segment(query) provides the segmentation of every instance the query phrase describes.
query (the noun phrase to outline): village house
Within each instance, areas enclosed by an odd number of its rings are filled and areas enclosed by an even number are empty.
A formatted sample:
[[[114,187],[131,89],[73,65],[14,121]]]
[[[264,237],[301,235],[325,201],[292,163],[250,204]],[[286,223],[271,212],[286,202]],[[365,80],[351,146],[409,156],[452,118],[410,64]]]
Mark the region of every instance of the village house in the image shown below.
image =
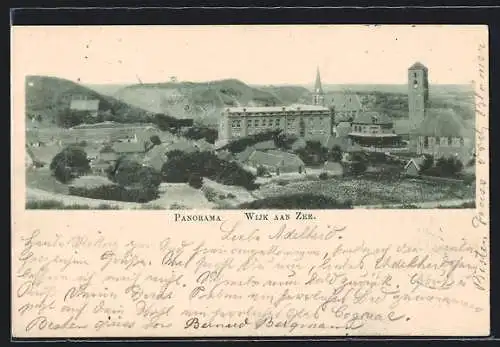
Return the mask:
[[[420,126],[414,133],[417,141],[416,154],[427,154],[431,155],[436,159],[443,157],[456,157],[464,162],[470,159],[470,144],[466,136],[464,127],[460,120],[458,115],[451,109],[429,109],[426,113],[425,117]]]
[[[418,177],[420,174],[421,167],[424,161],[424,157],[420,157],[416,158],[413,158],[408,161],[404,168],[404,173],[406,176],[413,177]]]
[[[351,124],[351,130],[348,136],[352,144],[357,144],[362,147],[365,151],[382,152],[391,152],[401,150],[402,146],[401,136],[396,134],[395,133],[392,119],[385,114],[371,111],[367,111],[359,114],[354,119]]]
[[[99,100],[91,99],[80,99],[76,98],[72,100],[71,101],[70,106],[70,110],[72,111],[87,112],[90,116],[95,118],[98,116],[99,108]]]

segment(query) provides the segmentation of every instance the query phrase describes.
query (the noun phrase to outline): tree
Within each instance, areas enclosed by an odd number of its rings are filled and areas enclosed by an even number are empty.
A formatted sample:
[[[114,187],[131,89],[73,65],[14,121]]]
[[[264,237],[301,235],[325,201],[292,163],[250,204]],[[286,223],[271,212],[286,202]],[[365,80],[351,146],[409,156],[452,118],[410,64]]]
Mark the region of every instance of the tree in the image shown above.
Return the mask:
[[[342,159],[342,151],[340,147],[341,146],[335,145],[330,151],[329,155],[329,159],[335,162],[340,162]]]
[[[419,173],[424,173],[434,166],[434,159],[432,155],[430,155],[426,154],[425,156],[424,154],[424,160],[420,167]]]
[[[351,167],[352,173],[356,174],[360,174],[366,171],[367,170],[367,166],[368,160],[366,156],[366,155],[359,153],[353,153],[351,157],[351,162],[352,160]]]
[[[463,168],[463,164],[458,158],[452,157],[445,158],[441,156],[436,163],[435,168],[435,174],[439,176],[446,177],[452,177],[457,175]]]
[[[158,135],[152,135],[150,138],[150,142],[155,146],[160,145],[161,143],[161,141]]]
[[[200,175],[196,173],[192,173],[189,178],[188,180],[188,184],[192,187],[196,189],[200,189],[203,185],[203,179]]]
[[[124,159],[118,165],[114,174],[114,181],[121,186],[126,187],[131,187],[156,188],[160,185],[161,181],[161,175],[152,168],[150,167],[144,166],[137,162],[132,160]]]
[[[90,167],[86,152],[82,148],[75,146],[68,146],[54,156],[49,167],[56,178],[62,182],[68,182],[72,178],[77,177],[90,171]]]

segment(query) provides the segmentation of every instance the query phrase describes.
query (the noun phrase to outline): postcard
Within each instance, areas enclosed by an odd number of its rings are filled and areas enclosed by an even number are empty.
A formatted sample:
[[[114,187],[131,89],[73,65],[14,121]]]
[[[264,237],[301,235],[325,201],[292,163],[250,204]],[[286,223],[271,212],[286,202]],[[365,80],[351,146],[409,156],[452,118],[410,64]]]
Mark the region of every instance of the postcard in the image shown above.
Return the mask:
[[[454,25],[236,25],[230,26],[18,26],[12,27],[12,313],[12,336],[19,338],[52,337],[171,337],[424,336],[488,336],[490,331],[488,26]]]

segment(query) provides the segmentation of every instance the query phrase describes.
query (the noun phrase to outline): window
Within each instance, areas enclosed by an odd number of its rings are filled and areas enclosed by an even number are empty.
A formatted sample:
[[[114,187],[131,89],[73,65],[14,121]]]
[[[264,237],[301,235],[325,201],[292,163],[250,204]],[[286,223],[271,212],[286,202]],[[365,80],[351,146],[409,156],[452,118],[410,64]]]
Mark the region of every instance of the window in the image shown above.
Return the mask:
[[[417,78],[417,74],[415,71],[413,74],[414,79],[415,78]]]
[[[463,146],[464,146],[464,139],[462,138],[460,138],[460,145]]]
[[[280,119],[275,119],[275,126],[279,126],[280,124]]]
[[[450,135],[448,138],[448,146],[452,146],[452,138]]]
[[[259,120],[257,119],[255,119],[255,126],[258,127],[259,125]]]
[[[236,127],[237,121],[235,120],[232,121],[232,126],[233,128]]]
[[[425,136],[424,139],[424,148],[428,148],[429,146],[429,140],[427,136]]]

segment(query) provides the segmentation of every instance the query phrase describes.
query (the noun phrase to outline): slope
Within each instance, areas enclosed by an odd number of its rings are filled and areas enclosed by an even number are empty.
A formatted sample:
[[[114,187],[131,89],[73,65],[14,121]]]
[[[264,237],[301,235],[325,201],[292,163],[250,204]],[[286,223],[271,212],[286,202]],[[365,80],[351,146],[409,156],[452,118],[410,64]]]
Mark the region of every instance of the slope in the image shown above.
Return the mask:
[[[227,79],[200,83],[192,82],[141,84],[127,86],[116,93],[114,97],[131,104],[143,108],[151,112],[166,113],[177,118],[191,118],[208,125],[213,125],[217,123],[219,112],[221,108],[232,106],[239,106],[243,105],[250,106],[280,105],[296,102],[296,97],[289,98],[285,91],[281,94],[275,91],[252,87],[236,79]]]
[[[47,126],[55,126],[58,114],[68,108],[73,97],[80,97],[99,100],[99,111],[109,113],[112,120],[119,121],[133,121],[138,122],[146,120],[147,112],[140,108],[130,105],[111,96],[105,96],[91,89],[72,81],[56,77],[42,76],[27,76],[25,80],[26,100],[26,116],[31,117],[35,115],[39,115],[41,120],[38,125],[42,127]]]

